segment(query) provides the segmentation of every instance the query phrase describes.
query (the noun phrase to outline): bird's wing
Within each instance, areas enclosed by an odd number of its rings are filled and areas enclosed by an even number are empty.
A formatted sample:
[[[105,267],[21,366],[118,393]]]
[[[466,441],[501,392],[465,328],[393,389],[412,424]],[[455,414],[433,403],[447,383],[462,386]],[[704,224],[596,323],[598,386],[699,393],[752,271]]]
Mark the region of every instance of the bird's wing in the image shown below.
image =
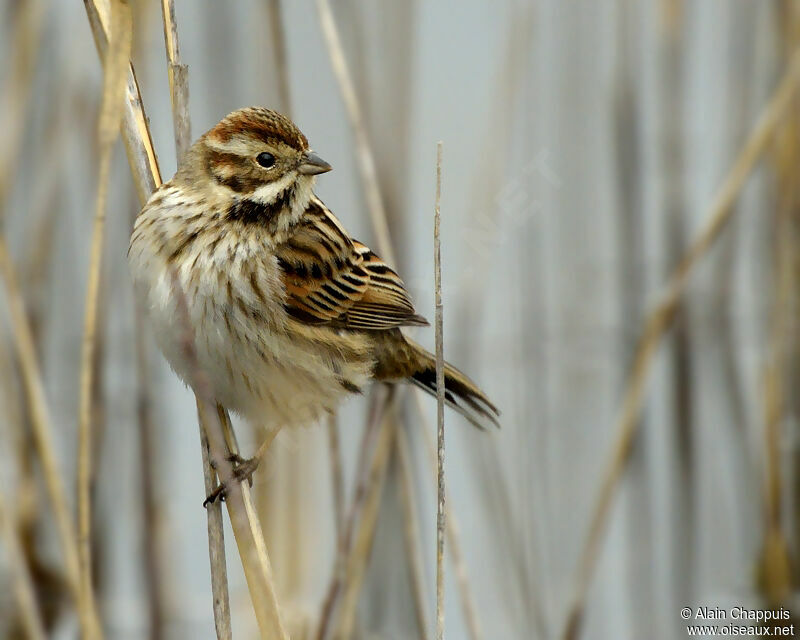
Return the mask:
[[[399,276],[366,246],[351,239],[334,215],[318,199],[314,197],[292,236],[276,249],[277,256],[287,296],[285,306],[288,313],[297,320],[311,324],[335,326],[339,328],[369,330],[384,330],[406,325],[426,325],[425,319],[417,315]]]

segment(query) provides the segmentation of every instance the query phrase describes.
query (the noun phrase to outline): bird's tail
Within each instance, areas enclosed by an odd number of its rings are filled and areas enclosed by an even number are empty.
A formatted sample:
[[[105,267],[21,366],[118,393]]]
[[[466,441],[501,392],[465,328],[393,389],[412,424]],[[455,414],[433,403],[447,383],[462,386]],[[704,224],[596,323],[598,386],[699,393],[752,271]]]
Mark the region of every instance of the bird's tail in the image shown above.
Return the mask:
[[[489,423],[499,428],[498,420],[500,412],[479,387],[463,373],[445,361],[444,371],[445,385],[445,403],[455,410],[480,429],[486,429]],[[435,397],[437,393],[435,356],[406,337],[406,341],[413,352],[414,357],[410,358],[414,365],[408,379],[414,384]]]

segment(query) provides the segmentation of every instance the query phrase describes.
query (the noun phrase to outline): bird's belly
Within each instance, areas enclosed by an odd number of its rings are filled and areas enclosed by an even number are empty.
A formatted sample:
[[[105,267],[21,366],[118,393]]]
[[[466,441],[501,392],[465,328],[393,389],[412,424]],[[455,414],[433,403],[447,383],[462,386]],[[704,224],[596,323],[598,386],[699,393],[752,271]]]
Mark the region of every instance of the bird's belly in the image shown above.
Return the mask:
[[[200,333],[208,339],[197,344],[198,360],[207,371],[218,401],[228,408],[241,414],[254,424],[268,428],[309,424],[328,411],[333,411],[344,396],[355,387],[365,386],[371,377],[372,363],[368,357],[345,357],[335,349],[323,348],[297,336],[270,330],[244,319],[232,332],[224,322],[222,327],[216,319],[207,319]]]
[[[198,375],[206,375],[218,403],[243,416],[255,425],[268,428],[309,424],[326,411],[331,411],[346,394],[369,383],[373,364],[367,337],[352,333],[340,334],[329,328],[308,327],[289,319],[283,308],[281,291],[268,259],[259,255],[256,294],[245,269],[251,266],[239,264],[228,255],[225,261],[215,260],[212,255],[202,255],[187,268],[188,259],[182,265],[170,265],[161,256],[131,252],[131,268],[138,296],[145,302],[158,344],[173,369],[190,386]],[[191,341],[196,358],[189,357],[187,347]]]

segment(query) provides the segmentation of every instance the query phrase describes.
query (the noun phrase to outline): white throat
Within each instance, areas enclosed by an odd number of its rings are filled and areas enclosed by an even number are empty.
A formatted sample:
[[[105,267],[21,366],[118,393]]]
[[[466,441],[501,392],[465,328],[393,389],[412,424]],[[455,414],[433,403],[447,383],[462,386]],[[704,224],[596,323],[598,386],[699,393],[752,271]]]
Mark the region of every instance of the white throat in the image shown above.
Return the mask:
[[[261,186],[250,195],[249,199],[267,206],[274,204],[277,199],[282,198],[288,189],[294,189],[290,205],[289,215],[282,215],[278,221],[278,230],[287,230],[299,220],[305,212],[313,195],[313,188],[314,180],[313,176],[299,175],[295,172],[289,172],[278,180]]]

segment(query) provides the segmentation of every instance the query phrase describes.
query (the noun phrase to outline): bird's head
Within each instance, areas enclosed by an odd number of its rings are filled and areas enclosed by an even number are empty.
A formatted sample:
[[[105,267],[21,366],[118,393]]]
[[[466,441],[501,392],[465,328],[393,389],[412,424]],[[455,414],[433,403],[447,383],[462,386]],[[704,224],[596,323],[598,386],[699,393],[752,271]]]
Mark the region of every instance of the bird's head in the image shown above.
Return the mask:
[[[201,176],[213,187],[220,189],[234,202],[246,202],[250,207],[263,206],[262,218],[274,218],[279,210],[290,209],[301,215],[310,199],[315,175],[331,170],[331,166],[310,150],[306,137],[290,119],[275,111],[258,107],[249,107],[232,112],[198,140],[187,158],[186,179],[191,182]]]

